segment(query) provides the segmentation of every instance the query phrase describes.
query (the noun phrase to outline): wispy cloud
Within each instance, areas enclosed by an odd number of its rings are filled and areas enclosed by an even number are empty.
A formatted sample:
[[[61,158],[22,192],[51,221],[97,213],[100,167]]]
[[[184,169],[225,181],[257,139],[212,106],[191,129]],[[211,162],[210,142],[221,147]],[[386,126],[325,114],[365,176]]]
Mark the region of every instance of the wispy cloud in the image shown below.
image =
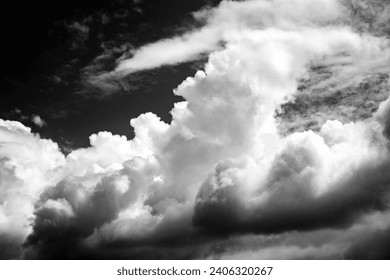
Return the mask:
[[[289,28],[294,25],[293,21],[297,22],[314,21],[320,22],[325,19],[330,20],[337,18],[340,12],[336,4],[326,5],[321,1],[317,6],[299,1],[291,1],[286,4],[282,1],[267,2],[263,1],[252,1],[240,2],[226,1],[221,3],[217,9],[211,11],[206,9],[200,12],[194,13],[195,18],[207,22],[204,27],[174,38],[160,40],[160,41],[146,45],[135,51],[132,58],[121,61],[116,71],[124,71],[128,73],[168,65],[172,65],[188,61],[193,60],[202,53],[216,50],[221,42],[229,41],[234,34],[251,27],[261,28],[265,28],[270,26],[284,28]],[[320,7],[323,8],[323,14],[315,18],[311,16],[318,13]],[[273,12],[274,6],[279,6],[280,8],[278,13]],[[302,4],[306,7],[303,9],[294,9]]]
[[[120,72],[123,71],[127,73],[150,69],[166,65],[173,65],[187,61],[194,60],[199,57],[199,55],[205,52],[209,52],[217,48],[218,42],[222,39],[215,35],[217,35],[218,30],[208,29],[197,31],[191,34],[187,34],[183,36],[164,40],[144,46],[136,51],[131,59],[121,61],[116,71]]]

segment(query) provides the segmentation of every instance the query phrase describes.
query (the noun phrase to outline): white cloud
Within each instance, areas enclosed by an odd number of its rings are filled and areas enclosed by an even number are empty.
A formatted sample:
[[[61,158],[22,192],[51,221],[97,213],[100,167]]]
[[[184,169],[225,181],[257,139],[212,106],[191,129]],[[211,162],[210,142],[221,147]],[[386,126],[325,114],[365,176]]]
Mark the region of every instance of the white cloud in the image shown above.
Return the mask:
[[[17,247],[16,255],[20,254],[21,246],[28,234],[31,233],[32,228],[30,219],[34,218],[34,204],[45,189],[58,181],[59,175],[56,170],[64,163],[64,157],[58,148],[58,145],[49,140],[41,139],[36,135],[32,134],[30,129],[15,121],[4,121],[0,119],[0,225],[0,240],[12,240],[8,242],[4,241],[5,244],[9,243]],[[5,255],[7,255],[7,250],[5,250]]]
[[[200,54],[210,52],[218,49],[221,42],[230,41],[231,34],[235,34],[248,29],[262,29],[273,28],[290,29],[300,25],[310,23],[323,24],[329,21],[336,20],[341,14],[341,8],[337,1],[327,1],[323,0],[314,2],[305,0],[282,1],[280,0],[271,2],[251,0],[243,2],[223,1],[218,8],[211,11],[204,10],[195,14],[194,17],[207,23],[204,27],[173,38],[165,39],[144,46],[139,49],[134,51],[132,58],[121,61],[116,71],[121,72],[130,73],[142,70],[154,68],[166,65],[172,65],[196,59]]]
[[[172,65],[196,59],[201,53],[211,51],[217,47],[219,38],[215,36],[215,32],[212,30],[200,30],[202,31],[197,31],[192,34],[187,34],[183,36],[164,40],[144,46],[135,52],[131,59],[122,61],[115,71],[133,72],[148,69],[154,68],[165,65]]]
[[[33,230],[27,241],[26,256],[42,258],[69,258],[96,253],[104,257],[105,248],[119,241],[128,246],[125,254],[136,254],[145,245],[182,244],[191,239],[207,243],[208,238],[200,232],[225,233],[255,232],[262,233],[329,228],[354,224],[361,214],[373,210],[380,211],[387,207],[382,198],[388,196],[388,139],[381,133],[389,131],[388,102],[382,105],[378,113],[368,120],[347,124],[329,120],[318,134],[311,131],[293,134],[284,138],[278,135],[273,115],[276,108],[291,97],[297,86],[297,80],[306,74],[308,66],[332,58],[338,60],[341,53],[350,60],[354,73],[359,73],[359,65],[366,65],[373,60],[376,67],[386,65],[386,60],[381,61],[387,41],[366,35],[361,36],[348,27],[338,25],[344,10],[335,1],[272,1],[223,2],[220,6],[196,17],[206,16],[207,22],[202,29],[183,36],[150,44],[135,52],[133,58],[123,62],[117,71],[131,72],[186,61],[205,51],[212,51],[205,69],[186,79],[174,91],[186,100],[174,105],[171,124],[164,123],[154,113],[146,113],[130,121],[136,134],[132,140],[105,131],[90,136],[91,147],[74,151],[65,158],[54,143],[40,138],[18,122],[2,122],[0,154],[3,160],[1,169],[6,200],[2,203],[4,220],[19,219],[13,228],[21,230],[19,244],[32,230],[25,226],[29,217],[35,218]],[[335,244],[320,246],[282,246],[278,244],[273,251],[254,253],[254,257],[307,257],[320,247],[324,256],[335,254]],[[220,40],[224,41],[224,48],[215,47]],[[61,233],[64,239],[58,240],[55,233]]]

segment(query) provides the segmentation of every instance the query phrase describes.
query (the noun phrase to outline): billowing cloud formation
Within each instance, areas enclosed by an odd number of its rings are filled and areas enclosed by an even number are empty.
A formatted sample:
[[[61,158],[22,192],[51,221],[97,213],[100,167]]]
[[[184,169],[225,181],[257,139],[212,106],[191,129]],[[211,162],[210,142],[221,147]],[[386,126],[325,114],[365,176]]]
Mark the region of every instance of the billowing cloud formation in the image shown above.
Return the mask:
[[[0,228],[0,236],[15,248],[19,248],[27,258],[194,258],[211,257],[234,258],[313,258],[370,257],[358,254],[371,237],[390,228],[387,217],[389,192],[389,101],[382,103],[378,111],[367,120],[344,124],[336,120],[328,120],[318,133],[310,131],[298,132],[285,137],[278,136],[274,112],[283,103],[290,100],[298,85],[298,80],[306,75],[311,65],[330,63],[336,80],[380,69],[389,71],[389,43],[386,38],[357,33],[343,22],[346,11],[337,1],[276,1],[223,2],[215,9],[200,12],[196,15],[207,23],[202,29],[177,38],[169,39],[143,47],[118,69],[129,72],[185,61],[204,51],[212,51],[204,70],[185,80],[173,91],[186,100],[173,107],[171,124],[164,123],[154,113],[146,113],[130,121],[136,134],[132,140],[103,131],[90,137],[91,147],[74,151],[65,158],[51,140],[41,140],[18,122],[2,122],[0,154],[2,161],[2,221],[12,221],[14,230],[9,233],[10,226]],[[26,200],[19,205],[28,206],[21,214],[21,207],[7,209],[19,196]],[[266,249],[258,251],[247,250],[244,242],[253,242]],[[30,144],[46,152],[25,154],[22,149],[28,150]],[[307,236],[310,244],[295,241],[300,234]],[[379,226],[373,222],[373,215],[379,215],[384,223]],[[8,250],[4,257],[18,257],[21,253]],[[353,232],[361,232],[361,238],[347,239]],[[224,248],[221,253],[214,247],[219,244]],[[214,47],[222,40],[223,46]],[[28,172],[17,173],[18,168]],[[383,257],[380,251],[375,256]]]
[[[269,163],[260,163],[247,169],[244,164],[228,161],[217,165],[215,172],[203,185],[198,196],[195,215],[196,224],[217,230],[249,231],[265,233],[299,229],[303,230],[320,228],[328,226],[346,226],[366,211],[386,209],[389,197],[388,188],[389,176],[386,171],[389,166],[389,155],[387,151],[386,140],[381,137],[381,128],[375,123],[370,127],[353,124],[343,125],[337,121],[329,121],[323,126],[319,136],[310,131],[294,134],[286,138],[283,147]],[[248,177],[258,182],[257,186],[246,182]]]
[[[6,121],[0,120],[0,201],[0,246],[3,257],[11,258],[20,254],[21,249],[20,245],[31,231],[31,219],[33,219],[34,204],[45,189],[47,187],[59,181],[57,170],[65,161],[63,154],[59,152],[58,145],[49,140],[40,139],[39,136],[32,134],[30,129],[15,121]]]

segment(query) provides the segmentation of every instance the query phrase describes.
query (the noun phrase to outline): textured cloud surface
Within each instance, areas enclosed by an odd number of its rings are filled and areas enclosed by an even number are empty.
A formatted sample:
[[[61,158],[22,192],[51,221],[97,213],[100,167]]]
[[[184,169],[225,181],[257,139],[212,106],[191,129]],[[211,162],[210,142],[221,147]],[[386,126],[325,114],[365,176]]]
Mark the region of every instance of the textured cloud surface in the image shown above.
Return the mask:
[[[181,83],[173,93],[186,99],[171,110],[172,121],[169,125],[152,113],[145,113],[130,122],[136,136],[131,140],[104,131],[90,136],[90,148],[75,150],[65,157],[53,141],[42,139],[17,121],[0,121],[0,238],[1,258],[303,258],[388,258],[377,243],[388,244],[390,175],[389,171],[390,99],[382,102],[378,110],[363,120],[348,123],[330,119],[316,131],[302,131],[280,137],[275,112],[283,104],[292,100],[301,79],[309,77],[311,67],[327,64],[335,86],[341,83],[358,83],[353,79],[371,73],[389,73],[389,41],[368,31],[357,31],[351,23],[348,7],[336,1],[283,0],[267,1],[225,2],[215,8],[198,12],[195,16],[206,23],[202,28],[175,38],[170,38],[141,47],[130,59],[121,62],[116,70],[122,74],[184,62],[206,52],[210,54],[204,69]],[[328,80],[322,88],[331,84]]]

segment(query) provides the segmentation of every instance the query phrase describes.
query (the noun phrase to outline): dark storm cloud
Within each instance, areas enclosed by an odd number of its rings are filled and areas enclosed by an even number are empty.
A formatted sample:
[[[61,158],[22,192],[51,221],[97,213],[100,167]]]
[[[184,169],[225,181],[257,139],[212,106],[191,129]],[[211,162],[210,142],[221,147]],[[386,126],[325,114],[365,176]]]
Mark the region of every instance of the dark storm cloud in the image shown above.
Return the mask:
[[[390,259],[390,252],[388,248],[390,247],[390,228],[385,229],[379,229],[372,233],[363,236],[359,239],[354,242],[351,247],[347,250],[345,254],[345,258],[350,259],[366,259],[379,260],[383,259],[386,260]]]
[[[269,235],[247,234],[234,235],[219,242],[214,242],[215,247],[209,251],[211,256],[220,259],[354,259],[379,259],[387,255],[386,238],[382,238],[387,231],[389,219],[389,211],[383,212],[374,212],[363,216],[352,227],[333,229],[327,228],[311,231],[295,231]],[[363,245],[359,247],[360,255],[356,254],[354,258],[350,251],[356,252],[355,247],[358,245]],[[376,235],[378,238],[378,242],[373,241]],[[382,241],[384,246],[380,247],[378,246]]]

